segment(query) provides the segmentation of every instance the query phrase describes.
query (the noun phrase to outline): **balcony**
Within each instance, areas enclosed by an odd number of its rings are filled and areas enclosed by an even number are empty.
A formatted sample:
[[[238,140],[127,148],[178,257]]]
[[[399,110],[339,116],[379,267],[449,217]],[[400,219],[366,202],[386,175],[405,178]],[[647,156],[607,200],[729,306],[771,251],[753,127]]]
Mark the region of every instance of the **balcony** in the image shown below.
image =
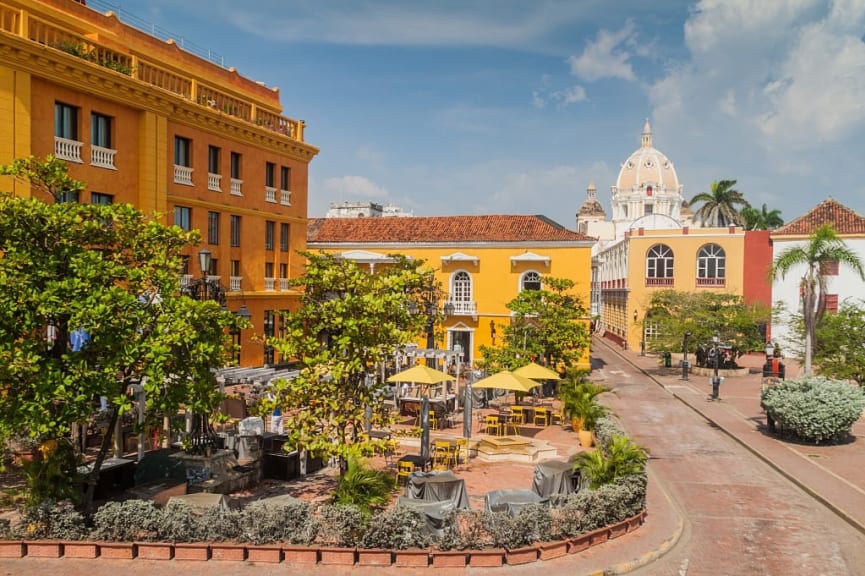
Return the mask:
[[[174,183],[189,186],[193,186],[192,175],[194,170],[190,167],[174,165]]]
[[[242,186],[243,182],[241,179],[231,178],[230,183],[230,191],[231,195],[242,196]]]
[[[242,276],[231,276],[229,282],[229,291],[237,292],[242,290]]]
[[[674,284],[674,279],[671,277],[667,278],[646,278],[646,287],[672,287]]]
[[[208,190],[216,192],[221,192],[221,174],[208,173]]]
[[[194,277],[190,274],[185,274],[180,276],[179,283],[181,289],[182,289],[188,286],[190,282],[192,282]]]
[[[82,142],[59,137],[55,137],[55,146],[54,155],[60,159],[72,162],[83,163],[81,155]]]
[[[279,289],[282,291],[287,291],[290,289],[289,280],[288,278],[280,278],[279,281]]]
[[[696,287],[725,287],[726,283],[725,278],[699,278],[699,276],[696,280]]]
[[[286,206],[291,206],[291,191],[287,190],[280,190],[280,204]]]
[[[456,300],[450,299],[445,303],[453,306],[453,315],[458,316],[475,316],[477,313],[476,301]]]
[[[265,188],[265,198],[266,202],[272,203],[276,203],[276,188],[267,186]]]
[[[264,287],[265,291],[273,291],[274,289],[275,283],[275,279],[271,277],[265,277],[264,280]]]
[[[116,150],[101,147],[93,145],[91,145],[91,160],[90,162],[92,166],[115,170],[116,168],[114,161],[116,153]]]

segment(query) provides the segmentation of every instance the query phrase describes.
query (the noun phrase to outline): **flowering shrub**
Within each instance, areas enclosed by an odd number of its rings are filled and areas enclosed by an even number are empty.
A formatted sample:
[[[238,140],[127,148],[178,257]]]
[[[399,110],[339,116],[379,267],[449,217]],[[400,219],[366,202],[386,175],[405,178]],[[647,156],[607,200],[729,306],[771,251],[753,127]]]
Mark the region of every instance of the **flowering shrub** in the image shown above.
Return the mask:
[[[769,417],[775,421],[777,430],[805,441],[817,443],[842,441],[849,435],[853,424],[859,419],[865,407],[865,397],[861,388],[839,381],[816,376],[807,376],[800,378],[783,381],[775,385],[764,388],[761,394],[761,405]]]

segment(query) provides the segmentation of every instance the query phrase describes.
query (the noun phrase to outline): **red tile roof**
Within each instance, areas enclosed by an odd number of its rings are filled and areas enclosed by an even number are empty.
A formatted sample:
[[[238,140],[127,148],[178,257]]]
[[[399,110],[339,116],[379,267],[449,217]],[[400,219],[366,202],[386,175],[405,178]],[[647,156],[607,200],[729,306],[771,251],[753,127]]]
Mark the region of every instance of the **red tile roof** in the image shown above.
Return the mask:
[[[324,218],[310,219],[308,227],[308,243],[368,243],[469,242],[499,242],[558,241],[569,242],[594,241],[591,237],[565,228],[559,224],[541,215],[480,215],[476,216],[344,218]]]
[[[809,235],[825,224],[831,224],[838,234],[858,234],[865,233],[865,218],[832,198],[820,202],[814,209],[772,232],[771,236],[800,235]]]

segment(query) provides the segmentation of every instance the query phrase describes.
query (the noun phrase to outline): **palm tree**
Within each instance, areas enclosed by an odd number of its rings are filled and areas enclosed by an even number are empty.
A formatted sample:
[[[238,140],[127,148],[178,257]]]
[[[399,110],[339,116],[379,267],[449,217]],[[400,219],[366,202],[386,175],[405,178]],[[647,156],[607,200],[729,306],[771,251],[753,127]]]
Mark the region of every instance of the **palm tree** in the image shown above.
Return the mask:
[[[695,217],[703,226],[722,227],[732,224],[743,225],[743,219],[736,206],[746,208],[750,206],[741,193],[733,188],[737,180],[712,181],[710,192],[702,192],[693,197],[689,203],[693,207],[695,203],[699,202],[703,204],[695,213]]]
[[[777,209],[769,210],[764,202],[760,211],[752,207],[746,207],[741,210],[741,214],[745,222],[745,228],[748,230],[772,230],[781,226],[785,223],[781,217],[781,211]]]
[[[633,474],[640,474],[644,472],[648,454],[645,448],[635,443],[628,437],[614,434],[608,446],[589,452],[580,452],[577,456],[574,463],[574,469],[580,471],[582,475],[588,479],[591,489],[596,489],[603,485],[611,483],[620,478]]]
[[[816,230],[810,237],[807,244],[789,247],[775,258],[770,272],[772,281],[779,276],[783,279],[788,271],[797,266],[805,266],[806,270],[800,284],[800,290],[802,297],[802,309],[805,332],[804,361],[803,371],[806,375],[812,372],[812,361],[815,345],[815,331],[825,312],[827,281],[826,267],[837,264],[845,264],[857,272],[861,279],[865,281],[865,270],[862,262],[857,253],[849,248],[838,236],[831,224],[825,224]]]

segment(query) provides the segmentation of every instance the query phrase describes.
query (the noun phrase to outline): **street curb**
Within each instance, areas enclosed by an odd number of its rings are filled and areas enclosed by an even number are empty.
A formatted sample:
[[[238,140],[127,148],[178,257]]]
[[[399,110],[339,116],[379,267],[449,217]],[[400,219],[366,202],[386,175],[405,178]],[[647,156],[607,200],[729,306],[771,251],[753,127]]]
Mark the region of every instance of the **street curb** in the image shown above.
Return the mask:
[[[632,361],[613,346],[599,338],[594,341],[599,341],[611,351],[624,360],[669,393],[673,397],[712,424],[721,431],[785,478],[824,506],[859,532],[865,535],[865,526],[829,500],[788,472],[767,455],[744,440],[719,423],[696,405],[677,393],[669,389],[661,382],[643,368]]]

